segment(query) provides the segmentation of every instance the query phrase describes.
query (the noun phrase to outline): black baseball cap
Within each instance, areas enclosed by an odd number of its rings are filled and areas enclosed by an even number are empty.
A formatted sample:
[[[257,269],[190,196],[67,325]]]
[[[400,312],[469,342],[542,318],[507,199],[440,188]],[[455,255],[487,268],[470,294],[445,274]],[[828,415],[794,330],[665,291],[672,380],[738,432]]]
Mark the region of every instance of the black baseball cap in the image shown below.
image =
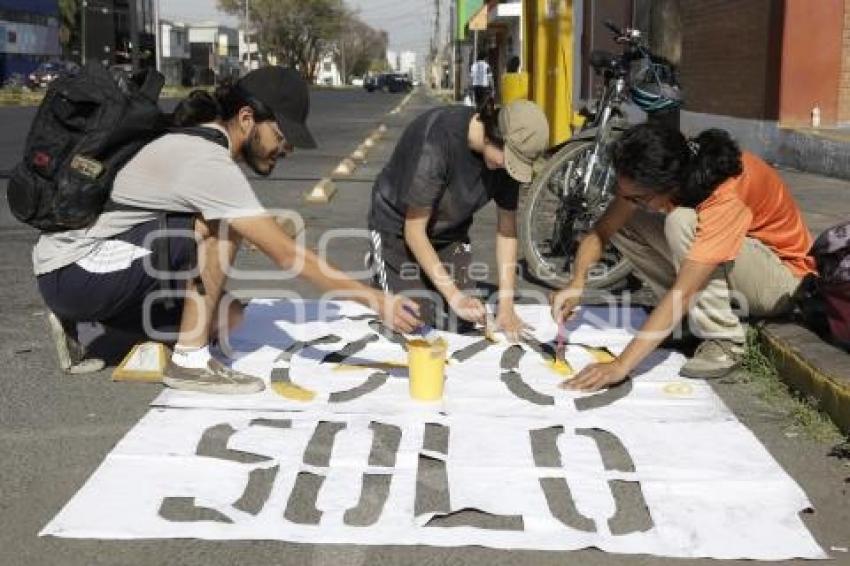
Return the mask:
[[[250,72],[237,82],[239,88],[258,100],[275,114],[276,120],[289,144],[298,148],[312,149],[318,147],[305,123],[309,112],[309,89],[307,83],[295,69],[272,66],[268,66]]]

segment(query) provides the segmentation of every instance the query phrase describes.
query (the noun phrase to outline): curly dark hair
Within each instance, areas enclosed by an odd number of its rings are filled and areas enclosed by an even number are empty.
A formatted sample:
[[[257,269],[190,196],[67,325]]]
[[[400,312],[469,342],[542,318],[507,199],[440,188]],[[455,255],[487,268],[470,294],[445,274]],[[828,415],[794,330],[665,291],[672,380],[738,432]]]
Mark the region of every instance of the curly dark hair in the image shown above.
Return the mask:
[[[250,95],[235,82],[229,79],[222,82],[212,94],[200,89],[192,91],[187,97],[179,102],[173,114],[173,125],[180,127],[191,127],[218,119],[229,120],[235,116],[242,107],[249,106],[253,111],[257,122],[275,120],[274,113],[261,102]]]
[[[742,173],[741,153],[737,144],[725,130],[710,129],[689,140],[678,131],[656,123],[642,123],[626,130],[612,147],[612,160],[617,174],[629,178],[639,185],[657,194],[670,195],[675,203],[681,206],[696,207],[712,194],[719,185],[728,179]]]
[[[483,101],[477,110],[478,116],[484,127],[485,138],[498,147],[504,147],[504,139],[499,127],[499,117],[501,110],[495,103],[494,97],[490,95]]]

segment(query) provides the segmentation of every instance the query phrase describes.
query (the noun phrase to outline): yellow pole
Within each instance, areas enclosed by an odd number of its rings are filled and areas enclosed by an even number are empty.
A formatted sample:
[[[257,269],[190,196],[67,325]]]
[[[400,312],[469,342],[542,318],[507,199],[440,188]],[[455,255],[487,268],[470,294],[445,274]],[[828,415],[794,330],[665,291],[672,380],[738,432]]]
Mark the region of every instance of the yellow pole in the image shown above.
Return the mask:
[[[558,47],[556,54],[556,60],[552,62],[553,81],[554,91],[552,96],[554,104],[553,118],[551,132],[551,140],[554,145],[567,140],[572,134],[571,128],[573,89],[573,75],[572,71],[573,63],[573,0],[563,0],[558,2],[560,11],[556,16],[553,32],[555,36]]]
[[[563,142],[571,136],[572,104],[573,22],[573,0],[524,0],[524,24],[527,31],[524,48],[526,68],[530,76],[530,96],[544,111],[550,123],[550,141],[553,145]]]

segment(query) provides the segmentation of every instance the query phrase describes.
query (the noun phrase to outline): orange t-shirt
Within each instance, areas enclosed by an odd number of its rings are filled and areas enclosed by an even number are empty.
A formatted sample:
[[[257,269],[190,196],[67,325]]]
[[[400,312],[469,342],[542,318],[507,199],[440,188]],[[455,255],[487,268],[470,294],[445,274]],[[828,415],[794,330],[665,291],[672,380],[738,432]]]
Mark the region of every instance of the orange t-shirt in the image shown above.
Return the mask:
[[[686,259],[701,263],[722,263],[736,258],[746,237],[757,239],[770,248],[798,278],[815,271],[814,259],[807,255],[812,245],[812,237],[788,188],[774,169],[758,157],[748,152],[742,152],[743,170],[741,174],[724,182],[702,203],[696,207],[698,218],[695,240]]]

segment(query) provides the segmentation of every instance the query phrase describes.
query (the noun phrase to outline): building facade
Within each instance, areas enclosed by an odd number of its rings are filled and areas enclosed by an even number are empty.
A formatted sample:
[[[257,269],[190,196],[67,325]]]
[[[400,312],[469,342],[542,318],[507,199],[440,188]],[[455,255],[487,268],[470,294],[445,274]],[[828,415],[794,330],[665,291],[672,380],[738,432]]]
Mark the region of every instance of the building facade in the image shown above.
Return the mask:
[[[0,0],[0,84],[5,84],[13,78],[28,76],[40,63],[59,58],[61,53],[59,38],[59,12],[57,0]]]
[[[261,56],[258,43],[254,34],[249,33],[244,30],[239,30],[239,58],[246,73],[260,68]]]
[[[192,80],[191,56],[189,38],[189,28],[184,24],[161,20],[160,24],[161,64],[160,69],[166,80],[166,84],[175,85],[191,86]]]
[[[319,85],[330,86],[341,86],[343,83],[340,71],[334,59],[333,53],[328,52],[324,55],[321,60],[317,69],[315,83]]]
[[[676,64],[684,97],[680,126],[687,135],[712,126],[728,130],[743,148],[759,153],[769,160],[810,171],[850,178],[850,164],[841,143],[829,143],[829,135],[822,135],[823,128],[850,128],[850,0],[716,0],[699,2],[684,0],[522,0],[521,23],[516,27],[510,18],[518,2],[507,0],[457,0],[454,6],[456,93],[461,95],[470,54],[484,51],[496,76],[511,78],[512,95],[529,97],[543,108],[550,121],[553,145],[566,141],[581,122],[575,111],[599,95],[603,79],[589,67],[591,53],[596,49],[616,53],[622,51],[604,22],[640,29],[651,50]],[[511,49],[520,54],[519,71],[512,78],[502,72]],[[634,105],[626,105],[627,116],[635,123],[646,118]]]
[[[80,57],[81,61],[98,61],[108,66],[115,65],[132,65],[135,59],[138,67],[151,67],[155,66],[156,32],[154,0],[87,0],[78,12],[82,47]]]
[[[399,53],[398,60],[398,65],[397,72],[407,74],[412,78],[416,76],[417,68],[417,54],[412,51],[403,51]]]
[[[195,71],[195,84],[202,85],[213,85],[227,77],[238,77],[241,71],[240,64],[240,53],[239,30],[211,22],[189,26],[189,37],[191,61]]]

